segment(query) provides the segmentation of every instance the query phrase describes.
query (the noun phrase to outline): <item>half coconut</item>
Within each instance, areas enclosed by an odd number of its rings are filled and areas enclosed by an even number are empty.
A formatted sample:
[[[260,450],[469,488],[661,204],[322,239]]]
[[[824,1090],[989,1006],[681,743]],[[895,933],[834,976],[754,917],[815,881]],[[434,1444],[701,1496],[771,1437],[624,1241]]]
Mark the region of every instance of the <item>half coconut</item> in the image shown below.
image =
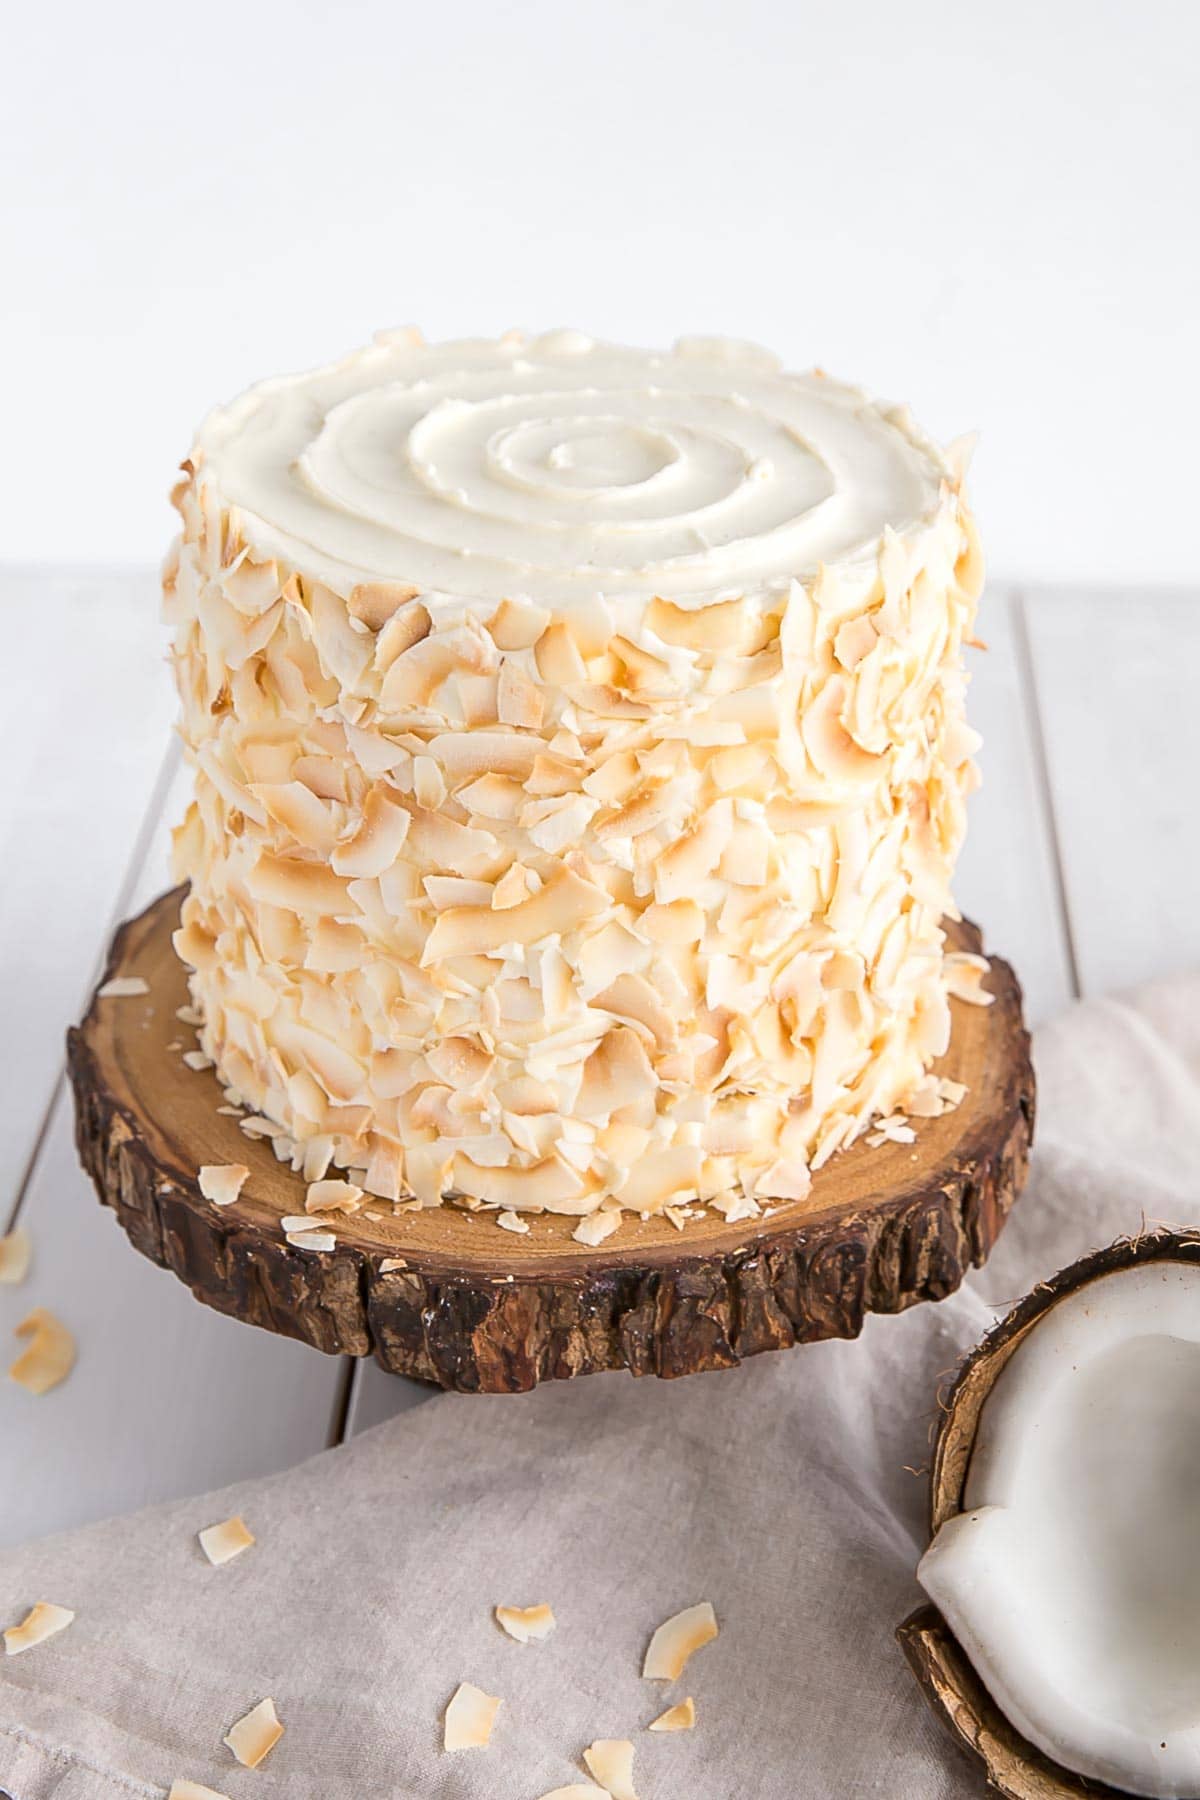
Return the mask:
[[[899,1638],[932,1703],[966,1744],[982,1756],[993,1786],[1018,1800],[1111,1792],[1173,1800],[1200,1797],[1200,1234],[1160,1232],[1114,1245],[1066,1269],[1019,1304],[968,1358],[957,1379],[939,1435],[933,1472],[932,1540],[917,1573],[933,1603],[900,1628]]]

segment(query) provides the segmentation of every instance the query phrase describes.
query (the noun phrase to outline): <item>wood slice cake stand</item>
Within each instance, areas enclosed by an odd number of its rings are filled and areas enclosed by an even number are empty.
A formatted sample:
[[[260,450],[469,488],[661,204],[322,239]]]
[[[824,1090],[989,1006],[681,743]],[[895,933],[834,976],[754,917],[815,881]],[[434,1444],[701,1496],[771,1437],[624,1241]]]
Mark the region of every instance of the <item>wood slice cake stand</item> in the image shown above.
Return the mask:
[[[617,1368],[666,1377],[732,1366],[760,1352],[860,1331],[866,1311],[892,1312],[951,1293],[970,1264],[984,1261],[1025,1179],[1034,1115],[1034,1082],[1017,980],[1008,964],[993,958],[985,983],[996,999],[987,1009],[954,1002],[953,1046],[938,1071],[968,1084],[964,1103],[938,1119],[915,1120],[915,1144],[854,1145],[817,1173],[810,1196],[762,1218],[729,1225],[715,1214],[677,1231],[666,1218],[625,1217],[618,1233],[597,1250],[572,1242],[573,1218],[534,1214],[527,1237],[501,1232],[492,1215],[445,1207],[378,1219],[338,1218],[336,1250],[317,1254],[287,1244],[279,1220],[304,1211],[305,1183],[219,1107],[224,1098],[213,1072],[189,1069],[172,1043],[194,1041],[175,1014],[188,1000],[185,972],[171,945],[182,895],[176,889],[117,931],[104,977],[143,977],[148,995],[93,998],[84,1022],[68,1034],[68,1066],[75,1097],[77,1146],[84,1167],[138,1250],[179,1276],[198,1298],[223,1312],[338,1354],[374,1355],[384,1368],[463,1391],[510,1392],[530,1389],[540,1381]],[[244,1163],[252,1171],[236,1203],[219,1208],[202,1197],[196,1177],[201,1164]],[[979,932],[967,923],[951,928],[956,947],[979,949]],[[380,1263],[397,1257],[407,1266],[384,1273]]]

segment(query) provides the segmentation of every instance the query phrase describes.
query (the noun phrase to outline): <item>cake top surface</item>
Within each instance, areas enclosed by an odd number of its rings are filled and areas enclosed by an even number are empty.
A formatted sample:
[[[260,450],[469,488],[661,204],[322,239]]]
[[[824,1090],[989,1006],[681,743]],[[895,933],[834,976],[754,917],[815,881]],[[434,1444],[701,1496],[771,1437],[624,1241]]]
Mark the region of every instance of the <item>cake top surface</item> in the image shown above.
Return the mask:
[[[904,408],[889,408],[819,373],[786,373],[769,351],[725,339],[684,339],[664,353],[622,348],[569,331],[430,344],[404,329],[315,372],[263,381],[204,420],[193,455],[203,478],[238,514],[253,553],[295,566],[344,594],[361,581],[400,581],[460,599],[522,596],[566,610],[596,598],[642,600],[659,593],[685,605],[758,593],[873,554],[886,527],[902,534],[934,518],[950,468]]]

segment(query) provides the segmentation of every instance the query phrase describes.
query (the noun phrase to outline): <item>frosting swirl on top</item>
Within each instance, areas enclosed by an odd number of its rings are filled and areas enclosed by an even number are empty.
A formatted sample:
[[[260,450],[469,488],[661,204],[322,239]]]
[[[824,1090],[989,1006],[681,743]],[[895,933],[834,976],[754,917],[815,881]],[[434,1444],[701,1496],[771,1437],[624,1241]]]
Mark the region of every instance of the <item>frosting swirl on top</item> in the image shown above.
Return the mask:
[[[509,593],[565,608],[594,599],[647,599],[658,592],[695,606],[729,594],[750,595],[873,552],[887,527],[901,532],[934,516],[948,467],[903,411],[887,409],[818,373],[786,374],[768,352],[726,340],[684,339],[670,353],[632,350],[563,332],[427,345],[413,332],[391,333],[326,369],[260,383],[203,422],[196,447],[205,478],[239,514],[242,533],[256,553],[304,569],[344,595],[357,583],[400,576],[426,591],[463,599]]]

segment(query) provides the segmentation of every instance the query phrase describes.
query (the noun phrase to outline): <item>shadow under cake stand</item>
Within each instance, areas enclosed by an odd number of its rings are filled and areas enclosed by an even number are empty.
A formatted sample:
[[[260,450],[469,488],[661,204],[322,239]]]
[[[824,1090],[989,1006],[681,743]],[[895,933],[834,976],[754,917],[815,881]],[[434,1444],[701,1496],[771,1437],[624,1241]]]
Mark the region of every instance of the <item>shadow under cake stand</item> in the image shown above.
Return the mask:
[[[142,977],[147,995],[92,999],[82,1024],[68,1033],[68,1067],[75,1098],[77,1147],[84,1167],[136,1247],[216,1309],[335,1354],[374,1355],[383,1368],[463,1391],[515,1393],[547,1380],[612,1369],[670,1377],[733,1366],[750,1355],[859,1331],[867,1311],[891,1312],[948,1295],[989,1252],[1025,1179],[1034,1117],[1034,1081],[1018,983],[1010,965],[993,957],[984,983],[995,999],[988,1008],[953,1002],[952,1047],[936,1068],[969,1088],[960,1106],[936,1119],[914,1120],[915,1144],[853,1145],[815,1174],[811,1194],[764,1217],[730,1224],[714,1213],[677,1230],[666,1218],[626,1216],[617,1234],[597,1249],[571,1241],[577,1218],[533,1214],[525,1237],[498,1231],[493,1215],[445,1207],[378,1218],[338,1217],[336,1249],[322,1254],[288,1245],[279,1220],[304,1211],[305,1182],[226,1112],[215,1073],[188,1068],[179,1053],[177,1008],[187,1003],[186,971],[172,948],[183,890],[173,890],[118,929],[103,978]],[[234,1204],[218,1208],[201,1195],[196,1174],[202,1164],[248,1165],[250,1175]],[[979,932],[966,922],[947,928],[954,948],[979,950]],[[403,1259],[404,1268],[382,1271],[387,1259]]]

